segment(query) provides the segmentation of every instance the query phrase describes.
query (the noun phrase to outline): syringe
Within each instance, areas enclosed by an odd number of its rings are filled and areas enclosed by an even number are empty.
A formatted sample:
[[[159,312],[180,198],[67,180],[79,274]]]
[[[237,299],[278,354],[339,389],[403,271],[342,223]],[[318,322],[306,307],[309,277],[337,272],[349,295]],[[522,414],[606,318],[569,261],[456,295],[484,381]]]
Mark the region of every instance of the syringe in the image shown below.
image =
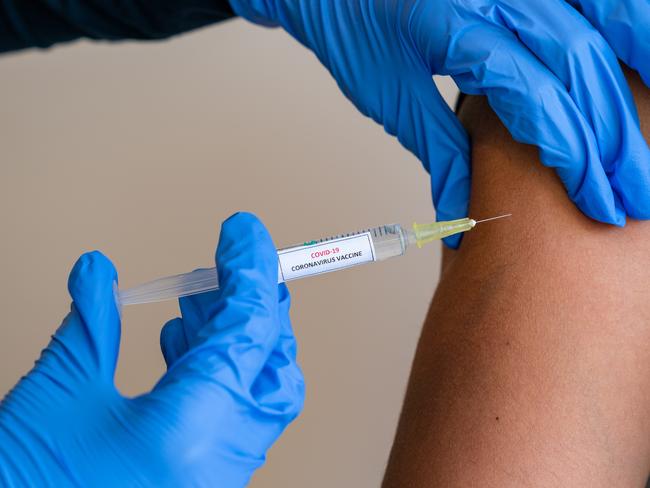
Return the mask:
[[[349,233],[307,242],[303,244],[278,250],[278,283],[339,270],[371,262],[382,261],[389,258],[403,255],[408,247],[414,245],[420,247],[430,242],[471,230],[479,223],[512,216],[508,214],[477,221],[469,218],[425,224],[415,224],[410,228],[405,228],[398,224],[384,225],[357,232]],[[219,286],[216,267],[200,269],[187,273],[161,278],[117,293],[117,297],[121,305],[128,305],[155,302],[217,290]]]

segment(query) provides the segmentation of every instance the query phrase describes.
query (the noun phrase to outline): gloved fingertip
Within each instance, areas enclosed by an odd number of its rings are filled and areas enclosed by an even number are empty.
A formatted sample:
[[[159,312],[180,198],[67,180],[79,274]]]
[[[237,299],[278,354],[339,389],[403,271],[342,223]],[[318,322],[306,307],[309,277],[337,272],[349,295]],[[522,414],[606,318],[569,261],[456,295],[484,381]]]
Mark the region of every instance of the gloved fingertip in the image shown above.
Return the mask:
[[[221,236],[236,239],[241,239],[255,232],[266,231],[266,229],[257,216],[252,213],[246,212],[237,212],[223,222],[221,228]]]
[[[268,234],[264,226],[255,215],[245,212],[240,212],[231,216],[222,223],[218,246],[216,252],[217,263],[221,256],[230,253],[234,250],[236,254],[248,252],[256,241],[260,238],[264,241],[265,234]]]
[[[617,193],[607,184],[597,184],[597,179],[593,178],[586,181],[582,188],[574,194],[569,191],[569,196],[576,206],[588,217],[599,222],[612,225],[619,227],[624,227],[626,223],[626,211],[623,202]]]
[[[78,304],[87,301],[95,301],[99,295],[105,295],[110,297],[114,300],[114,284],[118,282],[118,278],[117,273],[113,264],[105,255],[98,251],[94,251],[84,254],[77,260],[70,274],[68,281],[68,290],[74,302]]]
[[[613,219],[612,224],[618,227],[625,227],[625,226],[627,222],[627,216],[624,210],[622,209],[617,209]]]
[[[612,222],[606,222],[604,223],[608,223],[617,227],[621,227],[622,228],[626,226],[627,222],[627,217],[625,214],[621,214],[616,217]]]
[[[216,259],[220,285],[224,290],[230,277],[235,276],[244,279],[246,270],[256,270],[255,277],[250,276],[246,279],[258,280],[263,276],[277,284],[277,252],[269,232],[260,220],[255,215],[245,212],[240,212],[232,216],[223,223],[216,253]]]

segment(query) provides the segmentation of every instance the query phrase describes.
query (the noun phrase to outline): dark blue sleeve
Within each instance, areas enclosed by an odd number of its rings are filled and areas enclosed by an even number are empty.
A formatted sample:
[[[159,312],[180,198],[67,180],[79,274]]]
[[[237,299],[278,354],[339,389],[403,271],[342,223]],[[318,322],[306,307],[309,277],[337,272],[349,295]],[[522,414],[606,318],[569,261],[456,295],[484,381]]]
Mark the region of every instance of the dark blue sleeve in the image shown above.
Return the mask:
[[[227,0],[0,0],[0,52],[36,47],[45,48],[57,43],[83,38],[102,40],[141,39],[161,39],[226,19],[234,15]]]

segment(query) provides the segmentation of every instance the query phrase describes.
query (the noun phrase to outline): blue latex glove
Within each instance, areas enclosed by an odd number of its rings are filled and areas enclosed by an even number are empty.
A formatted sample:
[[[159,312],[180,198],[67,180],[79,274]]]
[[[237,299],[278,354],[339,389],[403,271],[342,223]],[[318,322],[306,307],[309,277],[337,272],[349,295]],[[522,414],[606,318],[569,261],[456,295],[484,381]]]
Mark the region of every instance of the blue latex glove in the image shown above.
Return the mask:
[[[170,321],[163,329],[160,342],[169,369],[150,393],[127,399],[116,390],[113,381],[120,340],[120,317],[114,301],[113,285],[117,278],[113,265],[98,251],[82,256],[70,274],[69,287],[73,302],[71,311],[32,370],[0,404],[0,486],[121,486],[171,486],[242,487],[264,461],[266,452],[301,409],[304,395],[302,374],[295,361],[296,347],[289,320],[289,293],[284,285],[277,286],[277,255],[270,236],[261,223],[251,214],[238,214],[223,224],[217,255],[221,291],[181,300],[182,318]]]
[[[613,48],[619,58],[629,66],[639,72],[646,85],[650,88],[650,2],[646,0],[566,0],[572,5],[578,9],[598,30]]]
[[[451,75],[464,93],[486,95],[489,103],[517,141],[539,146],[542,163],[556,170],[573,201],[592,219],[624,226],[626,214],[635,218],[650,218],[650,151],[640,132],[638,117],[629,88],[610,46],[582,15],[562,0],[230,0],[234,11],[254,22],[281,26],[315,53],[332,74],[345,94],[362,113],[375,119],[421,160],[431,175],[433,200],[440,220],[467,216],[469,189],[468,143],[464,131],[433,85],[431,74]]]

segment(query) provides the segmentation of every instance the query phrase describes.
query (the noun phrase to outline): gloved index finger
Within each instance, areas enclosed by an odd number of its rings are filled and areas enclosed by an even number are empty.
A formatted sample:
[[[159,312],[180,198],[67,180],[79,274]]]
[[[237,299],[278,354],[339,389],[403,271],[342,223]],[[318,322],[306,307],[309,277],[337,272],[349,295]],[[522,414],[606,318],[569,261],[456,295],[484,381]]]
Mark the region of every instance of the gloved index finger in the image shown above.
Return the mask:
[[[191,372],[234,387],[235,383],[244,388],[249,388],[263,367],[276,344],[280,333],[280,325],[277,320],[278,300],[278,275],[277,252],[268,232],[260,221],[252,214],[238,213],[223,223],[216,257],[220,288],[219,292],[206,294],[206,299],[192,301],[191,306],[202,309],[193,311],[191,320],[201,320],[199,324],[189,324],[195,332],[187,337],[189,351],[171,367],[162,383],[172,378],[182,380],[184,375]]]
[[[222,224],[221,233],[216,253],[216,263],[222,299],[232,296],[251,295],[272,295],[273,300],[263,302],[277,304],[278,263],[277,252],[270,235],[267,230],[257,217],[249,213],[242,212],[232,216]]]
[[[94,251],[81,256],[75,264],[68,281],[68,288],[73,301],[73,316],[78,315],[78,320],[67,320],[57,332],[54,343],[66,343],[66,352],[74,351],[74,363],[101,374],[105,380],[112,381],[117,361],[120,339],[120,318],[115,299],[114,288],[117,278],[117,273],[111,261],[100,252]]]
[[[256,370],[261,369],[276,342],[279,335],[279,325],[276,320],[278,303],[278,272],[277,251],[268,232],[261,222],[254,215],[247,213],[237,213],[223,223],[216,255],[216,261],[220,286],[220,293],[214,316],[207,325],[198,331],[197,338],[214,341],[224,352],[232,346],[232,353],[241,356],[236,358],[231,357],[234,361],[245,360],[245,366]],[[209,338],[211,334],[216,334],[213,340]]]

